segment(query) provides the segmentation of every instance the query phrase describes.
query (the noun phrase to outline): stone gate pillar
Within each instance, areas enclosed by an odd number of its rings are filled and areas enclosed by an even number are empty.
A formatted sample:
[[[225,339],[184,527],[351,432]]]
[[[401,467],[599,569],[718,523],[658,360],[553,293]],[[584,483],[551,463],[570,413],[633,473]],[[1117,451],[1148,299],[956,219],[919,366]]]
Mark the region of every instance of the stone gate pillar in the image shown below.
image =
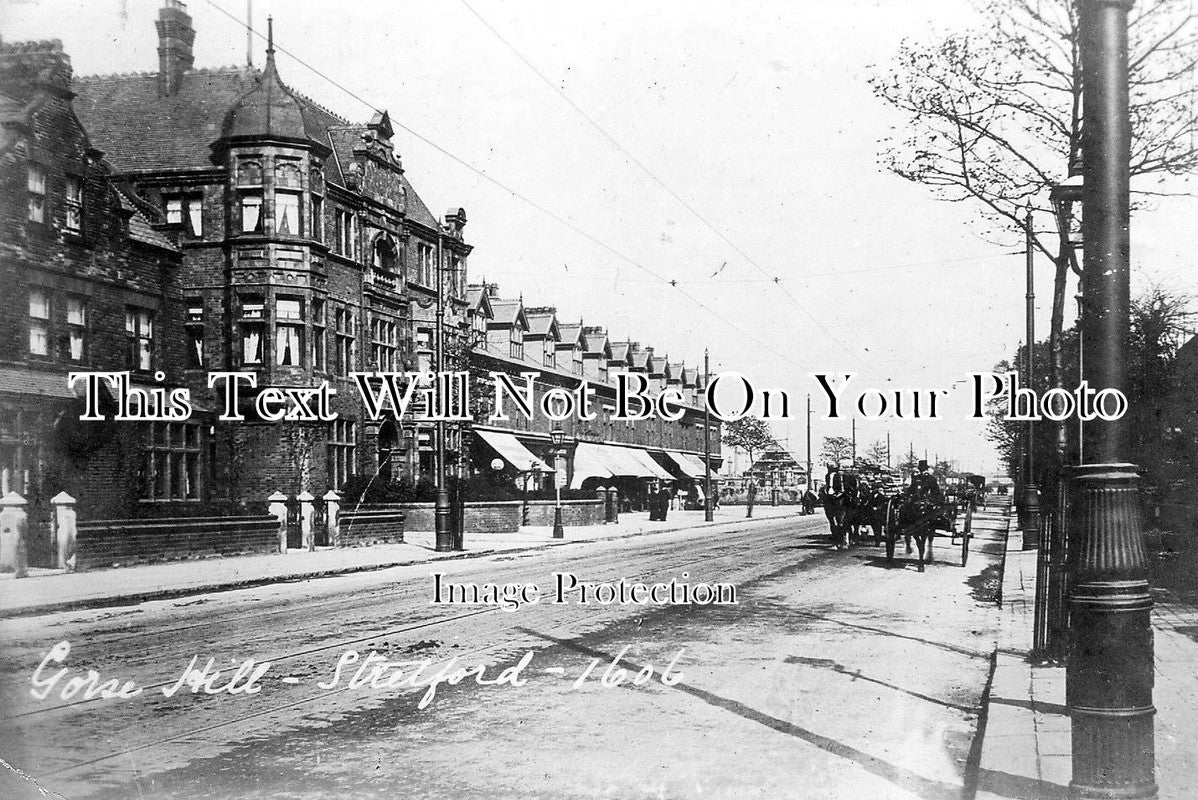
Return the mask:
[[[328,529],[328,539],[331,546],[336,547],[340,547],[340,528],[339,523],[340,497],[339,493],[334,490],[330,490],[321,498],[325,501],[326,507],[326,521]]]
[[[77,517],[75,507],[76,500],[64,491],[53,497],[50,501],[53,507],[52,526],[52,540],[56,553],[56,562],[59,569],[71,572],[76,570]]]
[[[315,551],[314,520],[314,507],[313,502],[315,498],[311,493],[305,490],[298,495],[297,499],[300,503],[301,541],[301,547],[309,551]]]
[[[269,513],[278,520],[279,527],[278,531],[279,549],[280,553],[287,553],[287,519],[288,515],[286,502],[287,497],[279,491],[276,491],[267,498],[269,503]]]
[[[26,527],[27,523],[26,500],[16,492],[9,492],[0,499],[0,572],[15,572],[17,578],[27,576]]]

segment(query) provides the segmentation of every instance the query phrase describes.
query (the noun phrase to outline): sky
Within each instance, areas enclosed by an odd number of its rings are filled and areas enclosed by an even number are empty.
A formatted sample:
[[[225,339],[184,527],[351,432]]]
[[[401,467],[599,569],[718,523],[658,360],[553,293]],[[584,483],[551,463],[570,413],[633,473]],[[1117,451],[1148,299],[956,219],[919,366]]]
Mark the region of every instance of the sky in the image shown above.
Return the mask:
[[[471,281],[497,282],[502,296],[522,296],[526,305],[556,305],[560,319],[605,326],[613,340],[632,339],[695,367],[709,348],[713,372],[735,369],[757,386],[789,392],[792,420],[774,423],[777,434],[802,461],[806,456],[805,396],[813,394],[812,460],[826,435],[851,435],[851,421],[821,419],[829,403],[811,373],[854,374],[845,398],[858,389],[911,392],[954,387],[937,420],[858,420],[858,448],[890,435],[895,456],[911,448],[982,473],[999,468],[981,422],[969,419],[968,373],[988,370],[1022,341],[1024,328],[1024,257],[1011,247],[996,246],[973,206],[937,201],[926,188],[891,175],[879,166],[880,140],[904,121],[872,95],[866,79],[890,60],[905,37],[924,42],[979,22],[960,0],[785,0],[750,4],[456,0],[253,0],[254,28],[273,15],[276,44],[321,74],[280,52],[278,67],[285,82],[353,121],[366,121],[374,108],[387,109],[398,130],[394,140],[410,180],[435,214],[459,205],[467,210]],[[77,74],[157,70],[156,0],[0,0],[0,34],[6,40],[61,38]],[[1184,292],[1198,292],[1198,276],[1187,266],[1198,235],[1198,200],[1160,200],[1132,223],[1134,286],[1156,281]],[[190,0],[199,68],[246,63],[247,46],[244,21],[246,0]],[[1051,290],[1050,264],[1038,263],[1036,330],[1047,332]],[[252,58],[261,66],[265,42],[255,39]]]

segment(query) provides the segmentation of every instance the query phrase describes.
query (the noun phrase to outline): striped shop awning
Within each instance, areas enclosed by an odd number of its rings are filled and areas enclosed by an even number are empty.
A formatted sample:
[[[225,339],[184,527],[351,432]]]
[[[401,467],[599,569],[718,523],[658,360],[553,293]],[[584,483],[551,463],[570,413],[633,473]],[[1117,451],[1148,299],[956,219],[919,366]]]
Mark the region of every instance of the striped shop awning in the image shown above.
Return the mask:
[[[499,456],[519,472],[549,472],[553,471],[545,462],[530,451],[511,434],[496,431],[476,430],[477,434],[500,455]]]
[[[666,451],[667,456],[674,462],[683,473],[692,478],[700,478],[705,477],[705,465],[696,457],[676,451]]]

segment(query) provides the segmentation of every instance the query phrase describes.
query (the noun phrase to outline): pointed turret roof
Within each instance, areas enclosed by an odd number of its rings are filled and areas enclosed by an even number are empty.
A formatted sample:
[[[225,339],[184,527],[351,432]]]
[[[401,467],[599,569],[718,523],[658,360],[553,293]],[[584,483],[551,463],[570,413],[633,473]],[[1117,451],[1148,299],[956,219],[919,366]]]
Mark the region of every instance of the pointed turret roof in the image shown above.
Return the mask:
[[[301,103],[282,82],[277,72],[273,42],[273,22],[268,20],[268,45],[266,53],[266,65],[255,86],[235,103],[226,116],[222,131],[223,138],[262,138],[292,140],[305,140],[309,138],[305,126]]]

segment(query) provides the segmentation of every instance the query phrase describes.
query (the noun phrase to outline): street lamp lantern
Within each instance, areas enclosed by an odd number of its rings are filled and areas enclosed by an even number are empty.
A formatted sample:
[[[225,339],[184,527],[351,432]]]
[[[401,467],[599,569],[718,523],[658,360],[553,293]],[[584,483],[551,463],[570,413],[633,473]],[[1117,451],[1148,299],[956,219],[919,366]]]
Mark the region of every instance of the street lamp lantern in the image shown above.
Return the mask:
[[[565,437],[565,433],[559,424],[555,424],[553,428],[550,432],[550,439],[555,449],[561,448],[564,442]]]
[[[1073,250],[1080,248],[1083,244],[1081,212],[1081,205],[1084,189],[1084,179],[1079,170],[1071,168],[1069,176],[1062,183],[1054,185],[1050,191],[1050,200],[1053,205],[1059,233],[1063,243]]]

